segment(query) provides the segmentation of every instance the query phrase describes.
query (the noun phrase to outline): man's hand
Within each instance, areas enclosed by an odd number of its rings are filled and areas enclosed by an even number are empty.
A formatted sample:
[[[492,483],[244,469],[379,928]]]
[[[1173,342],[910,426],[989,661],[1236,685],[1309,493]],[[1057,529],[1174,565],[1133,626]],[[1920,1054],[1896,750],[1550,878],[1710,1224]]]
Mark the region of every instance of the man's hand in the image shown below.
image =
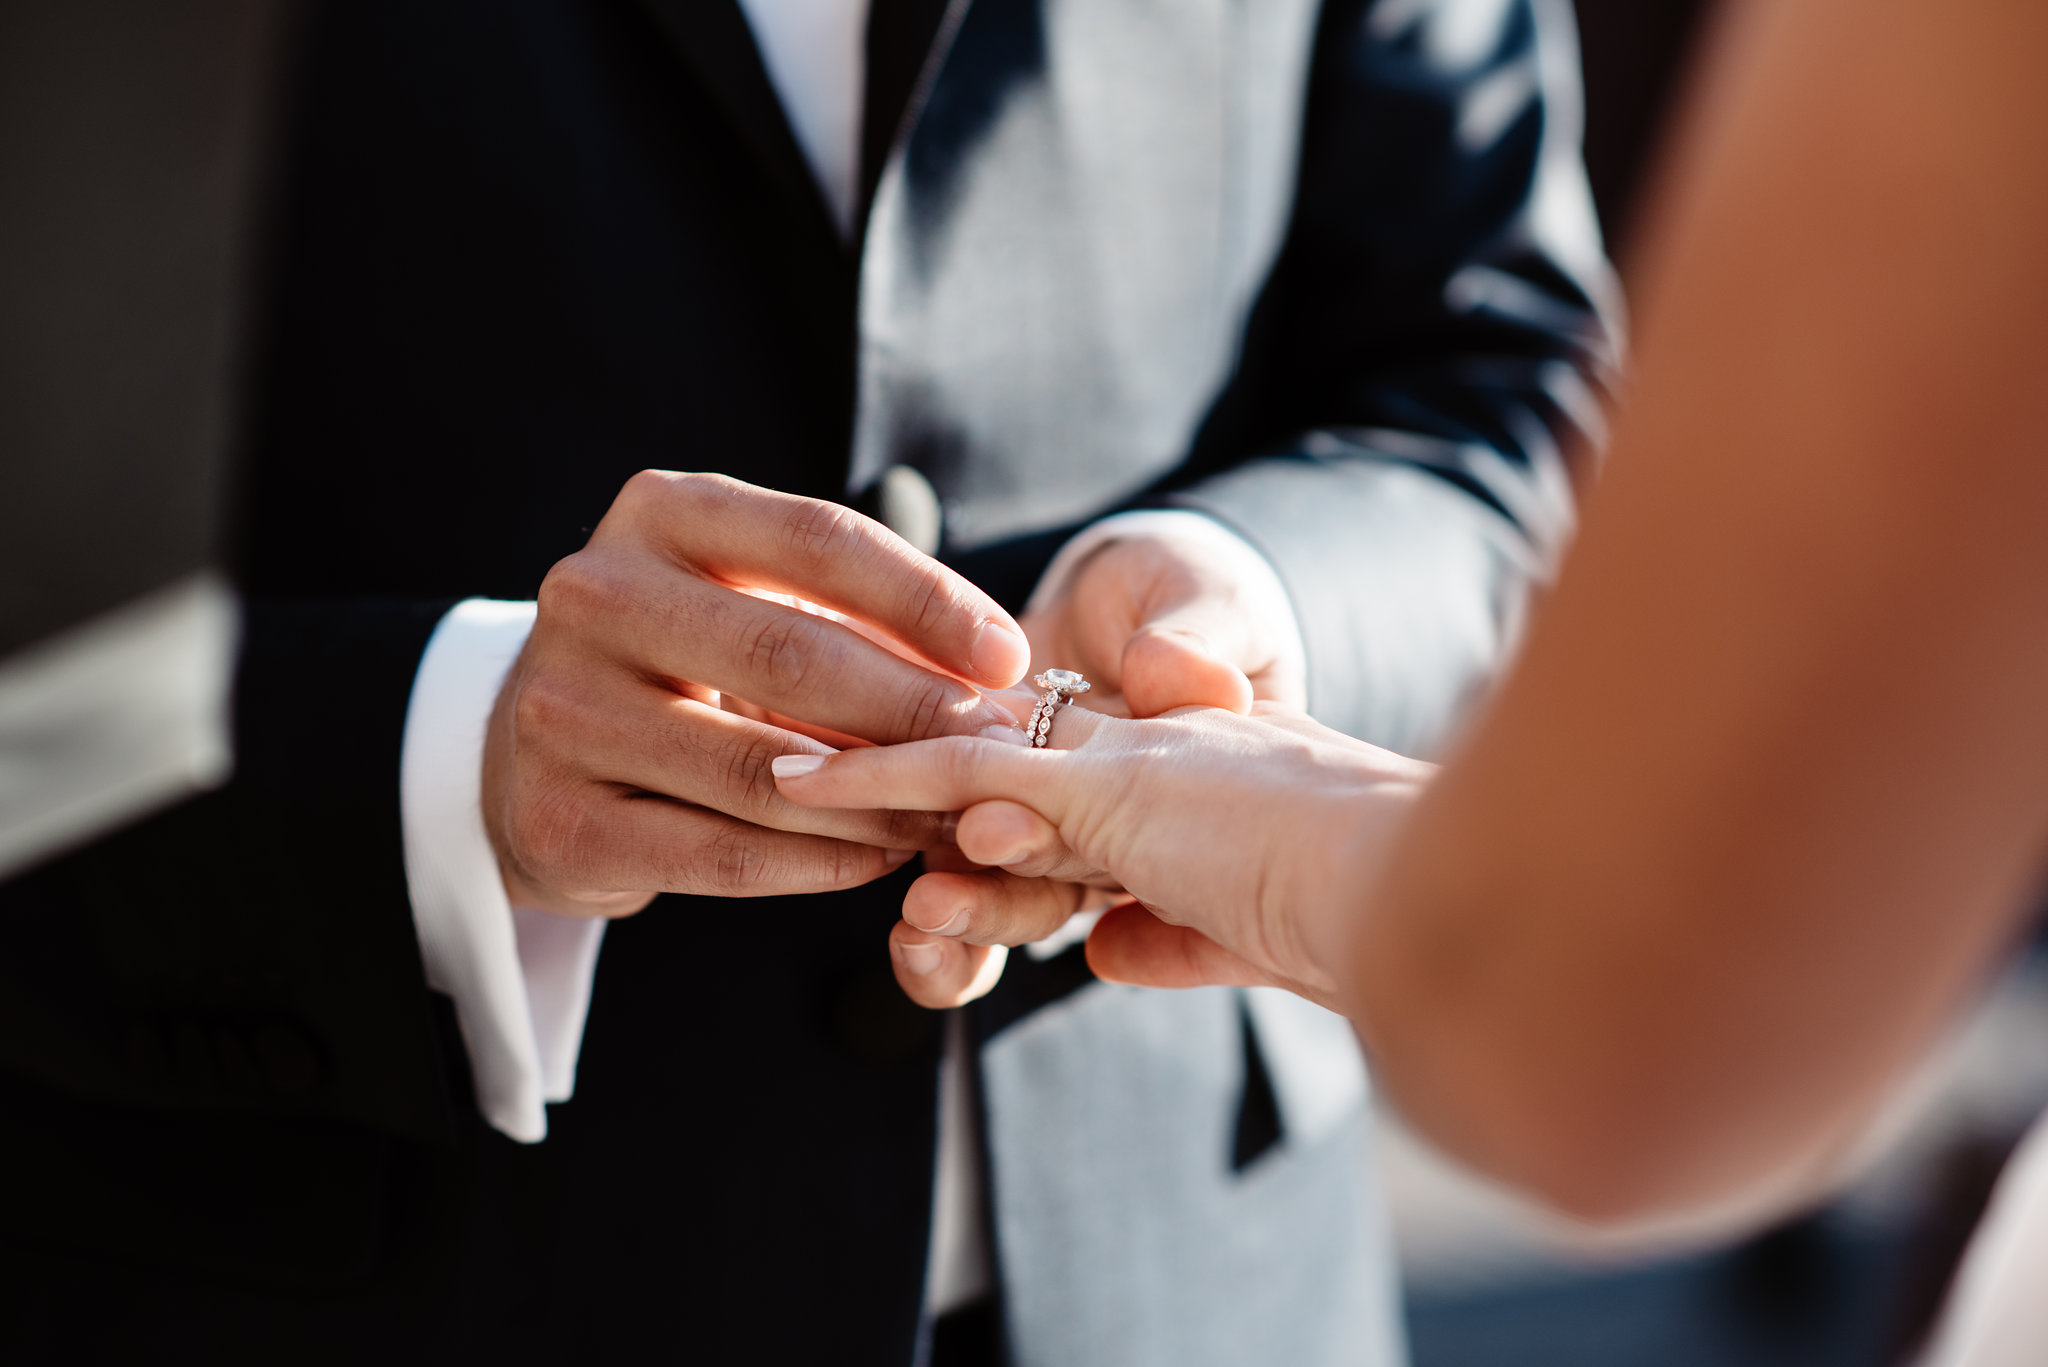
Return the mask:
[[[513,904],[574,915],[631,915],[663,890],[733,897],[826,891],[862,884],[936,841],[938,818],[920,814],[806,811],[780,798],[768,766],[776,755],[829,752],[822,740],[884,743],[1014,726],[1013,718],[963,679],[999,687],[1015,682],[1025,667],[1028,647],[1018,627],[991,599],[878,524],[838,505],[768,491],[716,475],[645,472],[628,482],[585,548],[555,565],[540,589],[536,626],[501,690],[486,736],[482,792],[485,820]],[[786,594],[846,614],[846,624],[768,596]]]
[[[1183,536],[1167,533],[1120,537],[1100,547],[1075,569],[1058,597],[1027,615],[1024,626],[1033,647],[1033,669],[1055,667],[1079,670],[1095,685],[1086,702],[1092,709],[1148,718],[1181,706],[1216,706],[1244,715],[1255,698],[1299,707],[1305,704],[1305,665],[1297,627],[1276,577],[1249,546]]]
[[[1088,556],[1054,599],[1026,616],[1034,668],[1077,668],[1095,685],[1077,705],[1143,718],[1186,706],[1210,706],[1247,714],[1255,699],[1299,708],[1305,700],[1305,662],[1293,613],[1272,571],[1248,545],[1165,532],[1113,539]],[[1058,866],[1023,863],[1008,869],[981,869],[955,856],[914,883],[906,897],[902,920],[892,929],[891,954],[899,984],[913,1000],[933,1009],[958,1005],[985,994],[1001,976],[1006,946],[1051,935],[1074,914],[1128,901],[1095,882],[1062,880]],[[1021,847],[1041,831],[1043,822],[1023,808],[995,801],[974,812],[978,829],[999,847],[1008,822]]]

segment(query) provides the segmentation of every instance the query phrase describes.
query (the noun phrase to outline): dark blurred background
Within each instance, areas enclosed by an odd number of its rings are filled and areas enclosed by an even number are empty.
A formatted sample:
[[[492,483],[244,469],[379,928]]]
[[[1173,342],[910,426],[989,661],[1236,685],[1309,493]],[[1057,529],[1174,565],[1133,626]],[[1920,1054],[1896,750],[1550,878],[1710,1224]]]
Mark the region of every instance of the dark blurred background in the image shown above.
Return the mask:
[[[229,763],[228,703],[237,610],[224,566],[247,306],[258,266],[267,135],[288,0],[115,0],[83,7],[58,0],[8,0],[0,6],[0,465],[7,481],[0,497],[0,877],[221,780]]]
[[[1634,249],[1641,193],[1673,104],[1681,93],[1714,6],[1710,0],[1576,0],[1587,95],[1586,162],[1612,252],[1626,270]]]
[[[2028,1124],[2048,1103],[2048,959],[2037,948],[1905,1086],[1837,1191],[1759,1231],[1635,1240],[1599,1239],[1540,1220],[1503,1195],[1451,1169],[1390,1120],[1380,1143],[1402,1248],[1414,1367],[1895,1367],[1908,1362],[1933,1318],[1998,1173]],[[1576,0],[1587,88],[1586,157],[1612,252],[1629,284],[1659,150],[1716,10],[1711,0]]]

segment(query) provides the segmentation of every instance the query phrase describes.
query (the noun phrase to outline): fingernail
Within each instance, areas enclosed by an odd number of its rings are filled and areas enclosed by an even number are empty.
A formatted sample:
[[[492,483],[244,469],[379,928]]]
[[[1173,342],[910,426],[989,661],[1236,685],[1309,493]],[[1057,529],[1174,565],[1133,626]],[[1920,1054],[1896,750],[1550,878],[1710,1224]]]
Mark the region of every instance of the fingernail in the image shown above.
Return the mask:
[[[970,664],[981,677],[995,683],[1006,685],[1016,680],[1029,665],[1029,646],[1021,634],[997,622],[987,621],[979,628],[970,648]]]
[[[892,870],[899,868],[913,858],[919,852],[915,850],[889,850],[884,853],[887,867]]]
[[[913,921],[906,915],[904,919],[917,928],[931,934],[954,937],[962,933],[967,929],[970,917],[970,907],[963,906],[957,908],[943,924],[936,926],[925,926]]]
[[[929,975],[939,969],[944,959],[943,947],[937,944],[899,945],[899,954],[904,967],[913,974],[921,976]]]
[[[985,728],[978,733],[980,737],[1008,744],[1028,747],[1029,741],[1025,732],[1014,724],[997,724]]]
[[[771,771],[776,778],[795,778],[814,773],[824,765],[828,757],[814,754],[790,754],[775,757],[771,762]]]

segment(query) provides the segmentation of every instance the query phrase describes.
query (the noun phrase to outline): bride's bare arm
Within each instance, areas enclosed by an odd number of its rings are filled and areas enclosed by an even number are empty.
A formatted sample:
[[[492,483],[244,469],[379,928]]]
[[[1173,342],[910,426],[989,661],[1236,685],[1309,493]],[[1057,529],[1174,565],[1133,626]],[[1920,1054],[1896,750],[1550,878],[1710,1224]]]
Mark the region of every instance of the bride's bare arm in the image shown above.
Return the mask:
[[[1493,711],[1421,806],[1350,952],[1347,997],[1387,1087],[1429,1131],[1479,1164],[1590,1215],[1681,1207],[1800,1164],[1836,1144],[1987,968],[2040,877],[2048,820],[2048,246],[2048,10],[2027,0],[1790,0],[1753,6],[1727,44],[1683,160],[1653,276],[1639,381],[1562,583]]]

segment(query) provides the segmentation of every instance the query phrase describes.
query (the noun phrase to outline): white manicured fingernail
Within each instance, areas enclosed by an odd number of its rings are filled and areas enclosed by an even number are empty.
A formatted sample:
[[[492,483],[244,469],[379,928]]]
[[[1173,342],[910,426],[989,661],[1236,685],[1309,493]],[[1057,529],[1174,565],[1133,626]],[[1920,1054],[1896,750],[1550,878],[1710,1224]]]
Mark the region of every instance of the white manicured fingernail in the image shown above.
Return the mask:
[[[1008,744],[1027,747],[1029,743],[1026,733],[1019,727],[1013,724],[998,724],[984,728],[978,733],[980,737]]]
[[[910,973],[920,976],[930,975],[939,969],[944,959],[943,948],[937,944],[899,945],[899,955],[904,966]]]
[[[789,754],[775,757],[771,762],[772,773],[777,779],[801,777],[815,772],[824,765],[828,757],[814,754]]]

